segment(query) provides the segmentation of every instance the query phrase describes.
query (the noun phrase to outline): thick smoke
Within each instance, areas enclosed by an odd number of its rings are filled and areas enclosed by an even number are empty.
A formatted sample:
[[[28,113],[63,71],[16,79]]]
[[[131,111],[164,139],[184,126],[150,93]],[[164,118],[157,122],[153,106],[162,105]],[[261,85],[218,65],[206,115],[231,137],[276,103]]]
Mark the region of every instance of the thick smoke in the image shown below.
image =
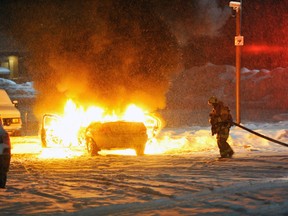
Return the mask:
[[[165,94],[168,89],[171,76],[178,71],[181,56],[175,39],[164,22],[155,14],[149,2],[145,1],[34,1],[27,5],[13,3],[13,10],[17,12],[12,21],[14,28],[12,34],[23,41],[30,53],[29,71],[35,82],[35,87],[38,91],[38,109],[45,112],[59,108],[63,110],[63,104],[69,97],[82,104],[92,104],[104,106],[113,109],[123,109],[130,103],[134,103],[151,111],[156,109],[165,107]]]
[[[77,102],[88,105],[92,104],[104,106],[113,109],[123,109],[130,103],[134,103],[152,111],[166,106],[165,95],[168,90],[170,81],[174,74],[178,72],[182,61],[179,46],[187,41],[192,35],[215,35],[224,22],[227,16],[227,11],[217,7],[216,1],[182,1],[176,0],[168,1],[164,0],[154,1],[145,0],[133,1],[110,0],[100,1],[84,1],[80,0],[68,1],[53,1],[32,1],[27,4],[23,1],[13,1],[9,4],[13,13],[10,21],[13,36],[22,41],[29,53],[28,69],[35,83],[35,88],[39,93],[37,97],[37,112],[61,111],[65,102],[69,97]],[[179,12],[183,22],[179,22]]]
[[[185,46],[189,41],[199,37],[214,37],[219,35],[219,32],[229,18],[231,14],[231,10],[228,6],[228,3],[221,7],[219,1],[215,0],[192,0],[188,1],[178,0],[172,0],[168,2],[170,3],[163,4],[163,1],[153,1],[156,7],[157,12],[169,25],[171,30],[176,37],[178,42],[181,46]]]

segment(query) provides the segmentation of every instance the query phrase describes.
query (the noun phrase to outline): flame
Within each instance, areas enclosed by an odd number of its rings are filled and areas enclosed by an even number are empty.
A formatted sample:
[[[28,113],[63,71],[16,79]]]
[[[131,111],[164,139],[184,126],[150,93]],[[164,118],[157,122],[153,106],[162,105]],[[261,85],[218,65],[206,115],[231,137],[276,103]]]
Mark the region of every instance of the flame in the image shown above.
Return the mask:
[[[207,134],[201,136],[196,139],[191,137],[191,134],[185,132],[182,134],[164,133],[159,134],[162,129],[162,123],[160,119],[146,112],[142,109],[134,104],[128,106],[124,113],[109,112],[100,107],[92,106],[87,108],[86,111],[82,106],[77,106],[72,100],[68,100],[64,109],[64,114],[59,116],[55,115],[47,115],[51,119],[45,125],[47,141],[49,144],[49,148],[43,148],[39,158],[69,158],[83,155],[86,151],[86,146],[85,139],[81,138],[81,134],[91,122],[97,121],[98,122],[125,121],[142,122],[146,125],[148,139],[144,153],[149,154],[181,153],[194,152],[202,149],[211,148],[207,143]],[[102,155],[110,154],[127,155],[136,155],[135,150],[133,149],[115,150],[107,150],[103,149],[100,153]],[[197,143],[201,143],[198,146]]]
[[[148,114],[139,107],[133,104],[129,105],[123,114],[116,114],[113,110],[110,114],[102,108],[94,106],[88,107],[86,112],[82,106],[77,106],[70,98],[66,104],[64,110],[64,114],[60,116],[54,115],[50,115],[51,118],[49,122],[45,122],[46,137],[48,140],[49,147],[53,147],[54,151],[44,149],[38,157],[45,158],[53,157],[62,158],[73,155],[71,151],[68,153],[62,149],[60,151],[59,147],[70,148],[80,147],[85,150],[85,141],[81,139],[80,133],[92,122],[107,122],[124,120],[122,121],[143,122],[147,128],[148,142],[151,143],[151,141],[159,132],[162,127],[161,120],[154,116]],[[135,151],[127,149],[127,150],[116,150],[112,153],[126,155],[135,155]],[[147,147],[150,149],[145,149],[145,153],[155,153],[160,151],[158,150],[153,151],[153,148]]]

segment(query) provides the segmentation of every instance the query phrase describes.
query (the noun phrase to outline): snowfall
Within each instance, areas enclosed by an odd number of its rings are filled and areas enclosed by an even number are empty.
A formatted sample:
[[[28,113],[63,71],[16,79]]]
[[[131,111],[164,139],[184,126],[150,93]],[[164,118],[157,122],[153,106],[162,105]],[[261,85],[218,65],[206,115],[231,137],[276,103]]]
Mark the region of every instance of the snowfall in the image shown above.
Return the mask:
[[[195,125],[173,127],[164,127],[158,135],[146,145],[146,150],[157,149],[158,153],[139,156],[123,154],[119,151],[101,151],[99,156],[90,157],[83,149],[42,149],[40,139],[37,134],[32,135],[12,136],[11,141],[13,147],[11,163],[6,189],[0,189],[0,215],[129,215],[258,215],[288,215],[288,150],[287,146],[264,139],[235,126],[231,128],[230,135],[228,141],[235,152],[233,159],[218,159],[219,155],[215,137],[211,136],[209,125],[203,126]],[[246,121],[240,124],[252,130],[283,143],[288,143],[288,120],[284,118],[277,121],[266,122]],[[32,82],[18,84],[10,80],[0,79],[1,87],[7,90],[11,98],[30,97],[37,97]],[[269,70],[264,73],[269,75]]]

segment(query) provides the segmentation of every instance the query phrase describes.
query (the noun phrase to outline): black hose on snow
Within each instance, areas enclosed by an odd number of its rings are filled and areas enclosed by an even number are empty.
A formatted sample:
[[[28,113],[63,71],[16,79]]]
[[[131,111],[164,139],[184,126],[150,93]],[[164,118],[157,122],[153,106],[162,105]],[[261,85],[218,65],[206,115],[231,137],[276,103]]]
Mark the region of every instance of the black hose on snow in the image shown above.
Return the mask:
[[[272,142],[274,142],[283,146],[288,147],[288,144],[284,143],[279,141],[263,135],[252,130],[241,125],[237,123],[233,122],[234,125],[239,127],[245,130],[258,136],[268,140]]]

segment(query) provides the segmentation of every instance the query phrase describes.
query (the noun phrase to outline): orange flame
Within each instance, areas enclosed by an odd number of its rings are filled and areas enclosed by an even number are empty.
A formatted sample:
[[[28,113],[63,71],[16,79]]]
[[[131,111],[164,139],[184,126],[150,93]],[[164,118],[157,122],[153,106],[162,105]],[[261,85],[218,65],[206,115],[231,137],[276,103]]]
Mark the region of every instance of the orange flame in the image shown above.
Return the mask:
[[[213,137],[207,142],[209,132],[203,134],[193,135],[186,133],[177,134],[164,132],[159,134],[162,127],[162,123],[160,119],[144,111],[139,107],[133,104],[129,105],[124,113],[120,114],[113,112],[108,113],[108,111],[100,107],[90,107],[86,110],[82,107],[77,107],[72,100],[68,100],[65,107],[63,115],[59,116],[53,115],[55,118],[48,122],[45,126],[50,148],[43,148],[39,157],[44,158],[67,158],[76,157],[82,155],[86,152],[86,141],[81,139],[81,132],[93,121],[103,122],[120,121],[129,121],[142,122],[146,125],[148,139],[145,150],[145,154],[182,153],[192,152],[216,148],[213,143],[212,147],[211,145]],[[107,150],[103,149],[100,153],[102,155],[109,154],[132,155],[137,155],[133,149],[117,150]]]
[[[68,100],[65,106],[64,111],[64,115],[60,116],[57,116],[45,125],[46,137],[49,137],[49,147],[57,147],[58,150],[55,149],[55,152],[44,148],[40,156],[41,158],[58,157],[67,157],[67,151],[65,152],[59,153],[59,147],[67,147],[71,148],[76,147],[80,147],[85,148],[83,143],[79,139],[79,135],[83,129],[87,127],[91,122],[95,121],[102,122],[117,121],[121,120],[125,121],[142,122],[144,123],[147,129],[147,133],[149,142],[158,134],[162,126],[160,119],[154,116],[148,114],[140,108],[133,104],[129,105],[124,113],[117,115],[114,111],[112,114],[108,114],[105,110],[100,107],[93,106],[88,108],[85,112],[84,107],[77,107],[75,103],[71,100]],[[115,153],[124,154],[135,154],[134,151],[128,150],[124,151],[115,151]],[[154,152],[150,147],[150,149],[144,152],[151,153]],[[71,156],[72,152],[69,152],[69,156]],[[54,154],[57,150],[58,155]]]

